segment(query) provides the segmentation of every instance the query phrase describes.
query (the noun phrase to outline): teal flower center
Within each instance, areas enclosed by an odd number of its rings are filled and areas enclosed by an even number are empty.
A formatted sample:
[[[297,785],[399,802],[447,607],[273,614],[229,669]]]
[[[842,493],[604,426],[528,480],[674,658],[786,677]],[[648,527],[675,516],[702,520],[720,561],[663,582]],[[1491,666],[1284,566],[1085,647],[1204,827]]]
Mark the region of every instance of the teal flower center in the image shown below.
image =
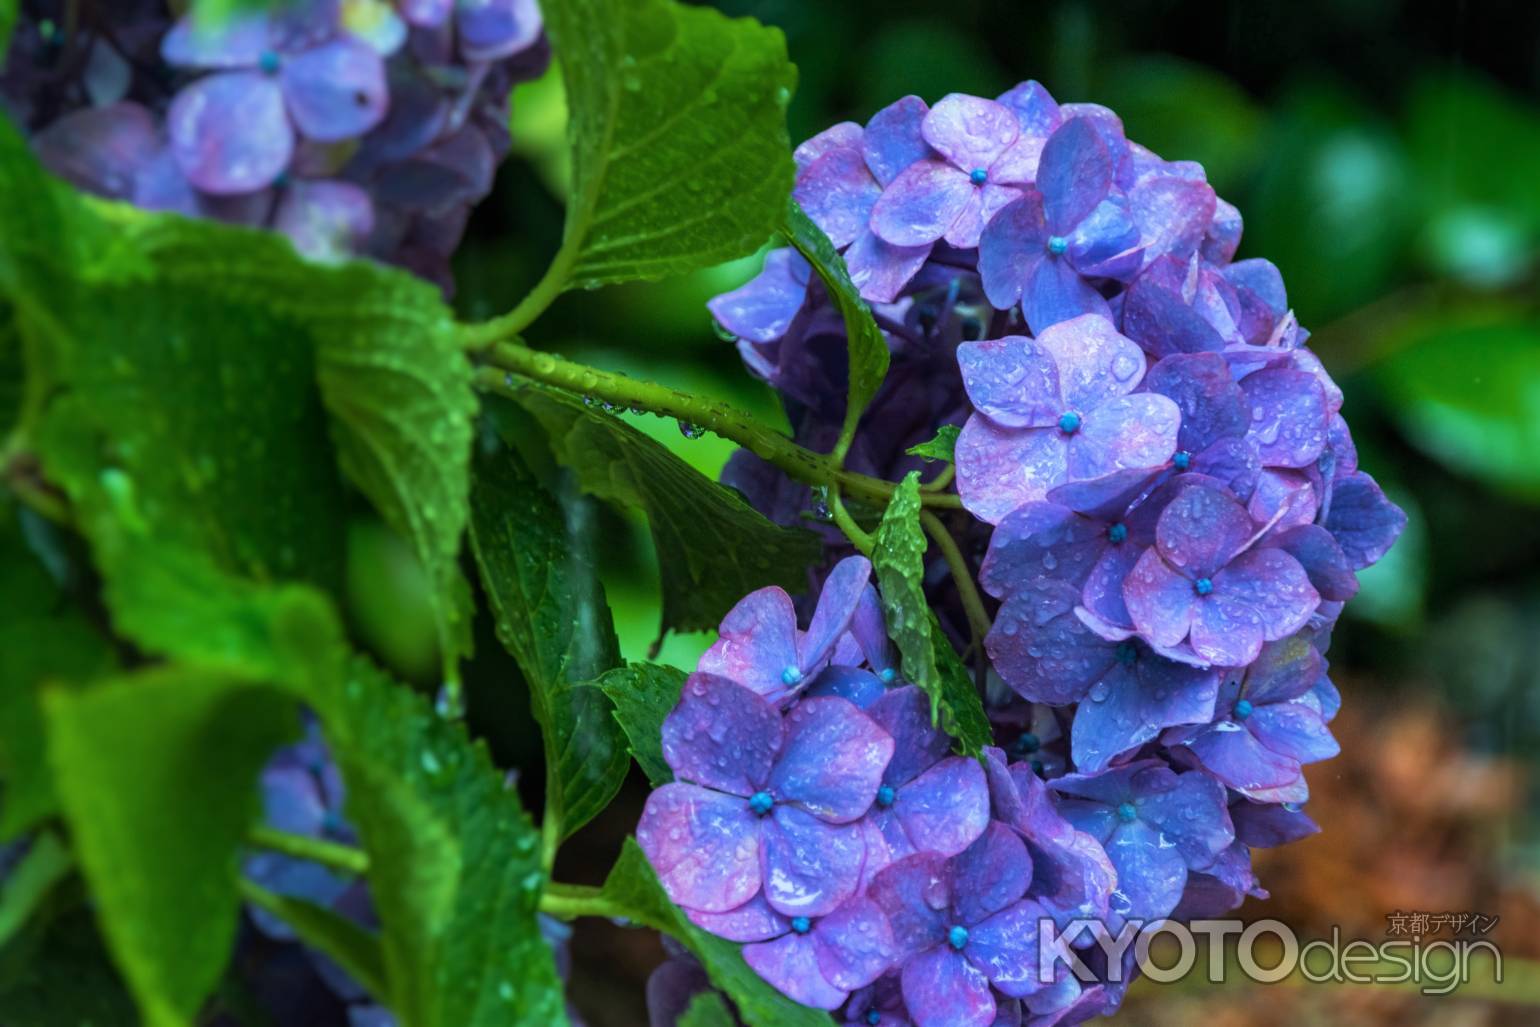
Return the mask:
[[[897,795],[896,791],[893,787],[886,785],[882,785],[877,791],[875,800],[877,805],[882,808],[889,808],[895,803]]]
[[[981,186],[987,182],[988,178],[988,173],[987,169],[981,168],[974,168],[969,175],[971,182],[976,185]]]
[[[1133,643],[1129,641],[1125,641],[1118,644],[1115,649],[1115,657],[1118,662],[1126,666],[1134,663],[1137,657],[1137,651]]]
[[[948,933],[947,939],[949,944],[955,949],[960,951],[966,946],[969,938],[969,932],[967,928],[959,924],[951,927]]]
[[[791,930],[799,935],[806,934],[811,930],[811,922],[809,918],[804,916],[793,917],[790,923]]]
[[[1058,426],[1061,431],[1067,434],[1072,434],[1078,430],[1081,426],[1082,421],[1080,415],[1073,411],[1069,411],[1062,414],[1058,421]]]
[[[280,69],[280,58],[276,52],[269,50],[263,50],[259,56],[257,63],[259,70],[266,75],[276,75]]]
[[[788,665],[781,673],[781,679],[786,686],[795,686],[803,679],[803,673],[796,665]]]
[[[1068,245],[1068,241],[1064,236],[1054,235],[1049,237],[1046,244],[1046,248],[1049,253],[1056,256],[1062,255],[1066,252]]]
[[[1235,703],[1233,711],[1235,719],[1242,721],[1246,720],[1253,712],[1253,705],[1249,700],[1242,698]]]
[[[877,677],[885,684],[892,684],[896,679],[896,673],[895,669],[891,667],[887,667],[882,670]]]
[[[1041,740],[1032,732],[1024,732],[1017,739],[1014,747],[1017,752],[1023,754],[1030,754],[1038,751],[1041,747]]]
[[[1176,453],[1173,458],[1173,466],[1180,471],[1185,471],[1190,467],[1192,459],[1192,454],[1188,451],[1184,450]]]
[[[1133,822],[1137,817],[1137,810],[1133,803],[1125,801],[1118,806],[1116,811],[1118,819],[1125,823]]]
[[[865,1017],[865,1022],[873,1027],[877,1027],[881,1023],[882,1015],[878,1010],[873,1009],[868,1011]]]
[[[748,801],[749,808],[757,815],[763,816],[769,813],[774,805],[774,800],[768,791],[761,790],[753,794]]]
[[[1197,595],[1202,596],[1207,596],[1213,592],[1214,585],[1211,579],[1207,577],[1200,577],[1194,581],[1194,590]]]
[[[1123,543],[1127,538],[1128,530],[1125,524],[1119,522],[1112,524],[1108,530],[1108,539],[1114,545]]]

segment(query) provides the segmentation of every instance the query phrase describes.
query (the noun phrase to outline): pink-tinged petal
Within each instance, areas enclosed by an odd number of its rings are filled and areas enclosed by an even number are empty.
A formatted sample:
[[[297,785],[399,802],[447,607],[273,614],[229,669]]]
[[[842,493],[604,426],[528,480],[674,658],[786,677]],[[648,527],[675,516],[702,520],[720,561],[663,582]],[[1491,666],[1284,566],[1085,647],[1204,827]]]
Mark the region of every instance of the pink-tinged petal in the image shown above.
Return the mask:
[[[1200,474],[1210,478],[1242,500],[1253,499],[1260,478],[1264,475],[1259,459],[1250,443],[1240,438],[1221,438],[1206,448],[1191,454],[1187,474]],[[1259,517],[1259,510],[1248,506],[1251,515],[1265,523],[1267,517]]]
[[[1356,569],[1367,567],[1382,558],[1406,526],[1407,518],[1404,511],[1388,499],[1370,476],[1363,472],[1354,472],[1336,483],[1326,525]]]
[[[870,226],[874,233],[890,244],[902,247],[915,247],[931,244],[942,237],[970,204],[978,202],[977,190],[966,174],[944,161],[927,158],[911,165],[887,186],[872,210]]]
[[[990,340],[964,342],[956,349],[965,389],[975,408],[999,425],[1012,428],[1045,427],[1056,424],[1066,407],[1060,395],[1060,376],[1052,353],[1028,337],[1012,335]]]
[[[1230,810],[1238,842],[1254,848],[1267,848],[1281,846],[1320,833],[1321,829],[1305,812],[1277,806],[1240,801],[1231,805]]]
[[[1149,390],[1171,398],[1179,407],[1182,417],[1178,440],[1178,447],[1196,454],[1219,438],[1238,438],[1246,434],[1250,421],[1244,393],[1234,381],[1224,358],[1219,353],[1176,353],[1163,358],[1152,367],[1145,378],[1145,385]]]
[[[738,338],[761,343],[771,342],[784,336],[805,303],[807,291],[807,280],[803,259],[790,248],[773,250],[766,256],[764,266],[759,275],[738,289],[715,297],[706,304],[722,328]]]
[[[1030,188],[1023,195],[1000,210],[990,220],[980,236],[978,266],[982,286],[991,304],[1000,309],[1008,309],[1021,299],[1025,285],[1031,277],[1036,263],[1044,259],[1047,234],[1042,207],[1041,194]]]
[[[1036,577],[1049,577],[1073,583],[1081,582],[1109,544],[1109,523],[1083,515],[1055,502],[1030,502],[1016,509],[1000,522],[993,534],[979,572],[979,584],[992,596],[1004,598],[1023,588]]]
[[[851,149],[859,151],[863,146],[863,129],[858,123],[847,121],[832,125],[808,139],[794,149],[793,158],[799,173],[829,153],[841,149]]]
[[[1130,213],[1138,225],[1147,261],[1163,254],[1185,259],[1195,252],[1202,240],[1216,207],[1216,194],[1206,182],[1156,174],[1137,183],[1129,194]]]
[[[294,135],[284,108],[282,92],[277,82],[256,72],[232,72],[206,76],[183,89],[172,103],[166,120],[169,143],[180,167],[192,184],[205,192],[220,195],[253,192],[271,183],[287,166],[294,150]]]
[[[1079,431],[1070,438],[1066,475],[1071,480],[1095,479],[1134,469],[1157,467],[1169,460],[1175,451],[1181,412],[1168,397],[1147,393],[1114,397],[1083,414]]]
[[[1215,264],[1223,264],[1232,259],[1239,245],[1243,229],[1243,219],[1238,209],[1221,198],[1217,198],[1215,212],[1200,249],[1203,259]]]
[[[859,150],[841,148],[830,151],[811,164],[798,176],[793,197],[836,247],[841,249],[847,246],[866,230],[871,210],[882,190],[870,173]]]
[[[873,232],[867,230],[862,232],[845,252],[844,257],[852,281],[857,287],[863,299],[876,303],[891,303],[924,265],[932,250],[933,244],[929,243],[914,247],[893,246],[883,240]]]
[[[711,913],[690,909],[683,910],[693,924],[717,936],[740,943],[762,941],[784,934],[789,930],[789,920],[772,910],[761,891],[744,904],[727,912]]]
[[[890,925],[897,954],[901,957],[917,952],[944,939],[950,925],[950,908],[953,891],[951,868],[947,860],[934,853],[918,853],[900,859],[879,872],[870,883],[868,895],[882,910]]]
[[[984,190],[973,187],[970,181],[971,194],[955,219],[943,234],[943,241],[955,249],[965,250],[977,247],[986,222],[984,211]]]
[[[773,705],[754,692],[722,677],[696,672],[687,679],[678,704],[665,720],[662,729],[662,749],[664,758],[679,777],[713,789],[747,797],[765,786],[783,739],[781,716]]]
[[[1287,637],[1305,625],[1321,600],[1297,560],[1278,549],[1256,549],[1240,556],[1213,578],[1213,592],[1199,603],[1192,630],[1193,649],[1201,656],[1223,666],[1241,666],[1256,658],[1262,642]]]
[[[1247,501],[1247,509],[1254,521],[1269,524],[1277,531],[1313,523],[1319,508],[1319,498],[1311,474],[1313,469],[1264,468],[1259,470],[1250,496]]]
[[[1032,861],[1020,837],[1003,823],[991,822],[980,837],[963,852],[952,859],[952,910],[964,925],[974,924],[1018,901],[1025,893],[1032,876]]]
[[[998,427],[985,416],[974,414],[965,424],[956,444],[955,461],[959,494],[968,510],[986,522],[996,523],[1022,503],[1042,499],[1048,490],[1064,480],[1067,455],[1065,436],[1057,428],[1016,430]]]
[[[1249,438],[1255,443],[1264,466],[1277,467],[1303,467],[1315,462],[1324,449],[1329,425],[1329,415],[1323,390],[1314,376],[1302,371],[1279,369],[1260,371],[1248,376],[1240,383],[1252,416]]]
[[[1317,524],[1304,524],[1295,526],[1268,538],[1264,544],[1281,549],[1299,561],[1313,586],[1324,600],[1345,601],[1352,598],[1358,590],[1358,583],[1348,558],[1329,531]]]
[[[1112,647],[1087,629],[1075,612],[1075,589],[1063,582],[1042,582],[1011,596],[1000,608],[984,643],[994,666],[1011,689],[1030,701],[1061,705],[1081,700],[1093,682],[1099,679],[1114,659]]]
[[[1047,918],[1047,912],[1035,901],[1028,900],[1016,903],[970,928],[968,941],[964,953],[967,959],[987,976],[995,987],[1008,996],[1019,998],[1038,991],[1042,986],[1039,977],[1038,941],[1040,921]]]
[[[894,748],[893,739],[870,718],[848,701],[833,696],[805,698],[789,711],[784,720],[785,738],[779,758],[770,774],[769,788],[778,803],[791,803],[832,824],[859,819],[870,807]]]
[[[801,1005],[828,1010],[835,1009],[848,998],[848,992],[835,987],[825,979],[819,968],[812,936],[789,933],[772,941],[746,945],[742,951],[744,961],[767,982]]]
[[[875,673],[881,675],[884,670],[894,669],[894,650],[887,633],[885,617],[875,588],[868,586],[861,594],[851,621],[851,633],[858,644],[863,657]]]
[[[1156,543],[1161,556],[1174,568],[1193,579],[1215,576],[1247,541],[1254,530],[1251,518],[1236,500],[1221,489],[1205,484],[1189,484],[1182,488],[1161,514],[1156,529]]]
[[[389,103],[383,59],[374,48],[359,40],[345,36],[287,59],[281,70],[282,89],[290,112],[301,134],[321,142],[357,138],[383,121]]]
[[[1112,184],[1113,170],[1111,155],[1101,135],[1089,120],[1076,118],[1064,123],[1049,138],[1042,153],[1037,176],[1037,188],[1043,193],[1047,224],[1056,235],[1066,235],[1105,198]]]
[[[869,581],[872,569],[870,561],[863,556],[851,556],[840,561],[826,578],[808,629],[798,642],[799,662],[804,674],[810,674],[827,659],[837,641],[848,629],[859,600]]]
[[[1154,546],[1143,553],[1129,574],[1123,586],[1123,596],[1130,618],[1141,634],[1155,645],[1171,647],[1177,645],[1186,638],[1193,623],[1197,598],[1191,581],[1170,568]]]
[[[313,259],[328,261],[340,260],[357,251],[367,242],[374,225],[374,207],[367,191],[351,183],[336,181],[302,181],[291,184],[284,192],[274,217],[274,228],[288,236],[299,252]]]
[[[1179,353],[1219,352],[1227,345],[1224,336],[1189,301],[1180,288],[1181,272],[1175,258],[1164,258],[1157,261],[1134,281],[1124,296],[1121,325],[1124,332],[1157,358]]]
[[[1120,201],[1109,198],[1101,202],[1087,215],[1067,238],[1068,247],[1066,253],[1070,263],[1084,278],[1110,278],[1122,281],[1130,280],[1139,271],[1144,255],[1137,230]]]
[[[923,137],[921,127],[929,108],[918,96],[908,95],[878,111],[867,123],[861,145],[865,160],[872,174],[882,186],[888,185],[904,170],[914,163],[930,155],[931,151]]]
[[[994,185],[1030,186],[1035,180],[1046,138],[1022,135],[988,169],[988,182]]]
[[[1322,654],[1303,636],[1293,636],[1265,645],[1257,658],[1247,669],[1245,679],[1245,696],[1256,706],[1285,702],[1307,694],[1326,672],[1326,664]]]
[[[750,594],[738,602],[721,622],[718,639],[699,660],[698,671],[730,679],[764,696],[778,699],[799,681],[785,679],[797,677],[796,616],[792,601],[785,591],[775,586],[768,586]],[[788,668],[796,674],[787,674]]]
[[[975,759],[961,757],[949,757],[898,788],[892,809],[910,842],[916,849],[951,856],[964,851],[979,838],[989,822],[989,796],[982,768]]]
[[[954,92],[944,97],[925,116],[922,122],[922,135],[932,148],[965,172],[988,168],[1019,137],[1019,125],[1010,109],[994,101]]]
[[[1053,325],[1089,314],[1093,314],[1110,321],[1112,314],[1106,299],[1078,274],[1066,259],[1046,256],[1032,264],[1023,289],[1022,309],[1029,326],[1039,336]]]
[[[255,67],[272,46],[269,37],[269,17],[264,13],[234,14],[217,22],[210,18],[195,24],[193,17],[185,16],[177,21],[161,41],[161,56],[172,66],[211,69],[233,69]]]
[[[1023,133],[1045,141],[1060,124],[1062,117],[1059,106],[1046,89],[1035,80],[1026,80],[997,98],[997,102],[1011,109],[1016,116]]]
[[[1339,754],[1340,748],[1318,712],[1304,701],[1297,701],[1258,706],[1247,720],[1246,726],[1259,741],[1269,749],[1303,764],[1330,758]]]
[[[898,789],[945,757],[951,750],[951,738],[933,724],[929,697],[918,687],[911,685],[889,691],[870,707],[867,715],[894,740],[894,754],[883,775],[882,783]]]
[[[536,0],[457,0],[455,11],[456,36],[462,56],[470,62],[491,61],[514,55],[533,46],[543,32],[543,22]]]
[[[708,912],[726,912],[744,904],[761,889],[760,822],[743,799],[683,783],[670,783],[650,794],[635,835],[670,899],[680,905]]]
[[[82,190],[113,199],[132,199],[138,173],[155,159],[160,151],[158,124],[148,110],[134,102],[118,102],[106,106],[85,108],[66,115],[37,133],[33,140],[33,146],[40,164]]]
[[[886,694],[887,688],[878,676],[866,670],[834,663],[822,670],[806,692],[806,696],[836,696],[847,700],[864,710]]]
[[[875,902],[861,895],[815,923],[812,933],[819,971],[828,982],[839,988],[851,990],[870,984],[890,968],[895,954],[892,934],[885,916]]]
[[[1234,842],[1234,832],[1226,807],[1227,797],[1224,788],[1209,775],[1195,771],[1171,775],[1160,775],[1137,802],[1140,820],[1159,829],[1163,845],[1173,845],[1191,869],[1203,869],[1210,866]]]
[[[163,148],[137,171],[135,176],[131,201],[144,210],[173,212],[188,217],[203,216],[205,197],[197,191],[187,179],[169,146]]]
[[[1223,721],[1185,743],[1206,769],[1226,785],[1244,794],[1285,786],[1300,776],[1299,762],[1266,748],[1243,726],[1232,721]]]
[[[760,852],[765,896],[770,905],[783,915],[816,917],[828,914],[852,896],[859,885],[866,856],[866,838],[860,824],[829,824],[793,806],[778,804],[761,822]]]
[[[1124,600],[1124,584],[1145,550],[1133,542],[1126,541],[1122,544],[1107,549],[1090,571],[1082,588],[1081,599],[1086,612],[1095,617],[1096,624],[1081,618],[1092,630],[1106,638],[1112,637],[1097,628],[1101,626],[1131,627],[1132,621]]]
[[[950,945],[942,944],[917,954],[904,965],[901,977],[905,1005],[917,1027],[990,1027],[996,1015],[996,1005],[986,976]]]

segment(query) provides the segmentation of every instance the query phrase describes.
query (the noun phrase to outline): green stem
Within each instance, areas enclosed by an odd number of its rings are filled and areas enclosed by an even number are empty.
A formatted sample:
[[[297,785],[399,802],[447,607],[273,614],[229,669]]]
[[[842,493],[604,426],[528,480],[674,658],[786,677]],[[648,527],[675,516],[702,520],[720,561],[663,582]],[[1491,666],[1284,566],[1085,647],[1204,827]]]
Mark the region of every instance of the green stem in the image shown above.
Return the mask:
[[[352,846],[280,831],[259,823],[248,832],[247,840],[250,845],[320,864],[349,875],[361,876],[367,873],[369,865],[368,855],[360,849]]]
[[[541,897],[539,906],[540,911],[552,916],[568,920],[581,916],[613,918],[623,914],[602,896],[600,889],[591,887],[550,882]]]
[[[484,350],[500,341],[511,339],[519,335],[544,313],[567,286],[572,266],[577,258],[579,247],[563,245],[541,279],[527,295],[509,312],[479,324],[459,326],[462,347],[469,351],[476,352]]]
[[[990,628],[990,621],[966,560],[946,526],[931,512],[923,510],[919,513],[921,522],[936,544],[947,564],[957,586],[971,629],[973,647],[978,650]]]
[[[935,479],[922,485],[922,491],[939,492],[951,484],[955,476],[955,464],[949,463]]]
[[[497,368],[576,393],[621,406],[645,410],[709,430],[744,447],[804,484],[840,487],[845,494],[877,506],[884,506],[894,492],[894,483],[841,469],[830,456],[813,452],[726,403],[591,367],[507,341],[496,344],[483,355],[490,366],[477,373],[477,384],[484,389],[506,391],[510,383]],[[961,508],[961,500],[954,494],[926,494],[921,500],[927,506],[952,509]]]
[[[872,556],[874,542],[872,536],[863,530],[849,513],[844,504],[838,485],[830,486],[828,501],[833,518],[836,524],[861,553],[869,558]]]

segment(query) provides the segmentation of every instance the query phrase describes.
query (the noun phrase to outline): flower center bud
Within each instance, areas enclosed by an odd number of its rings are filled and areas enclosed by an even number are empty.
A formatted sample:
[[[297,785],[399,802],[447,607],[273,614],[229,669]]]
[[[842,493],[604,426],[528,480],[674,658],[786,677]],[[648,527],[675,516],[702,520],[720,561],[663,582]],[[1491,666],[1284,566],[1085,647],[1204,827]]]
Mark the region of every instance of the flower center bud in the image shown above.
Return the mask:
[[[280,69],[280,60],[278,54],[269,50],[263,50],[258,58],[258,68],[264,75],[276,75]]]
[[[987,182],[988,176],[988,171],[984,168],[974,168],[970,173],[970,179],[973,184],[981,186]]]
[[[1040,739],[1032,732],[1024,732],[1017,738],[1014,748],[1020,754],[1030,754],[1038,751],[1041,746]]]
[[[894,668],[890,667],[883,669],[878,676],[881,681],[885,684],[892,684],[896,678],[896,672]]]
[[[1133,803],[1125,801],[1117,807],[1117,815],[1119,820],[1125,823],[1133,822],[1137,816],[1137,810]]]
[[[1063,433],[1068,434],[1072,434],[1078,430],[1081,426],[1081,418],[1079,414],[1073,411],[1069,411],[1062,414],[1058,421],[1058,426]]]
[[[1126,525],[1121,522],[1117,522],[1110,526],[1108,530],[1108,539],[1113,545],[1120,544],[1126,540],[1128,532]]]
[[[1137,650],[1131,641],[1125,641],[1118,644],[1115,649],[1115,656],[1119,663],[1126,665],[1130,665],[1135,662],[1137,655]]]
[[[890,786],[884,785],[877,790],[875,801],[877,805],[882,808],[888,808],[892,806],[896,800],[896,790]]]
[[[865,1022],[872,1027],[876,1027],[881,1023],[882,1015],[878,1010],[873,1009],[868,1011],[865,1017]]]
[[[807,934],[811,928],[811,923],[809,918],[804,916],[793,917],[790,923],[791,930],[798,934]]]
[[[1195,580],[1193,585],[1195,593],[1200,596],[1206,596],[1212,593],[1214,585],[1211,579],[1206,577],[1202,577]]]
[[[1034,759],[1030,762],[1030,766],[1034,774],[1038,776],[1043,776],[1045,772],[1045,766],[1041,760]]]
[[[1176,453],[1173,457],[1173,466],[1179,471],[1185,471],[1190,467],[1192,459],[1192,454],[1188,451],[1184,450]]]
[[[1068,246],[1068,241],[1064,236],[1054,235],[1049,237],[1046,244],[1046,248],[1049,253],[1056,256],[1064,254]]]
[[[947,939],[950,945],[955,949],[960,951],[966,946],[969,938],[969,932],[967,928],[959,924],[951,927],[948,933]]]
[[[788,665],[781,673],[781,680],[788,686],[795,686],[802,680],[803,676],[801,669],[794,665]]]
[[[753,794],[748,801],[748,806],[756,815],[763,816],[769,813],[774,805],[774,800],[768,791],[761,790]]]
[[[1243,698],[1236,702],[1233,709],[1235,720],[1244,721],[1253,713],[1253,704],[1248,700]]]

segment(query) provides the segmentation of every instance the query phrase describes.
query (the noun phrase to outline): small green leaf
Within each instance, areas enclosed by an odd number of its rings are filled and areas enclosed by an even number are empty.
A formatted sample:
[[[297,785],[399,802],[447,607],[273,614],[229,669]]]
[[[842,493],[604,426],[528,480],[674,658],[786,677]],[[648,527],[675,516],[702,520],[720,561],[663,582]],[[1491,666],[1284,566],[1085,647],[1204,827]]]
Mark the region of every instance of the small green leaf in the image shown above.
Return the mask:
[[[662,0],[548,0],[541,8],[566,83],[573,178],[563,249],[571,284],[587,286],[676,275],[752,253],[773,233],[794,176],[784,116],[796,78],[781,32],[748,19],[729,19],[715,10]]]
[[[907,454],[922,457],[928,460],[954,461],[956,442],[961,430],[958,426],[949,424],[940,426],[935,437],[929,441],[912,446],[906,450]]]
[[[743,1021],[751,1027],[831,1027],[827,1014],[792,1001],[764,981],[743,960],[738,946],[696,927],[686,916],[668,900],[650,864],[634,839],[628,838],[618,859],[605,882],[601,897],[618,915],[669,934],[691,951],[701,962],[714,985],[729,996]]]
[[[812,532],[776,526],[730,490],[704,477],[667,449],[609,414],[589,409],[576,396],[518,378],[516,399],[543,425],[556,460],[575,471],[585,492],[646,512],[658,557],[663,592],[662,629],[686,631],[714,628],[737,601],[750,592],[773,583],[796,591],[804,587],[806,566],[821,558],[822,546]]]
[[[66,877],[74,867],[74,859],[71,853],[52,831],[40,832],[32,841],[20,862],[12,868],[0,882],[0,948],[4,947],[44,901],[55,885]]]
[[[828,238],[793,199],[788,201],[782,233],[818,273],[842,317],[848,342],[849,384],[846,410],[838,452],[843,453],[848,447],[861,417],[886,376],[891,359],[887,342],[847,271],[845,263]]]
[[[325,953],[356,983],[376,999],[382,1000],[389,994],[385,976],[383,956],[378,936],[331,909],[308,901],[275,894],[243,878],[240,882],[241,894],[247,901],[277,917],[290,926],[304,944]]]
[[[677,1020],[677,1027],[733,1027],[736,1021],[732,1012],[722,997],[714,992],[703,992],[694,996],[686,1010]]]
[[[988,721],[974,685],[929,608],[923,589],[927,539],[919,520],[920,504],[918,471],[910,471],[895,491],[875,535],[872,562],[878,581],[889,634],[900,650],[904,677],[924,690],[931,699],[933,719],[957,740],[962,753],[975,757],[992,742]]]
[[[539,835],[482,744],[468,741],[461,725],[437,715],[425,699],[395,684],[365,660],[355,660],[340,703],[325,724],[348,786],[348,809],[370,858],[370,877],[378,910],[389,995],[385,1003],[406,1027],[561,1027],[567,1023],[551,950],[540,935],[535,913],[545,878],[540,865]]]
[[[655,788],[674,779],[661,753],[661,724],[677,704],[686,676],[684,672],[674,667],[650,663],[632,663],[605,673],[596,683],[615,704],[614,715],[629,741],[630,752]]]
[[[619,648],[603,590],[592,563],[592,541],[575,530],[559,503],[533,476],[510,446],[479,449],[472,498],[472,544],[483,583],[496,615],[499,637],[516,659],[529,687],[534,714],[541,727],[546,762],[548,814],[556,816],[562,840],[608,805],[623,782],[629,763],[623,739],[604,692],[587,682],[619,664]]]
[[[221,976],[235,935],[239,904],[236,879],[237,853],[247,828],[261,812],[255,780],[264,761],[299,727],[292,700],[277,692],[173,666],[128,675],[82,691],[50,690],[43,696],[50,756],[61,804],[110,949],[149,1027],[181,1027],[192,1023],[202,1002]]]

